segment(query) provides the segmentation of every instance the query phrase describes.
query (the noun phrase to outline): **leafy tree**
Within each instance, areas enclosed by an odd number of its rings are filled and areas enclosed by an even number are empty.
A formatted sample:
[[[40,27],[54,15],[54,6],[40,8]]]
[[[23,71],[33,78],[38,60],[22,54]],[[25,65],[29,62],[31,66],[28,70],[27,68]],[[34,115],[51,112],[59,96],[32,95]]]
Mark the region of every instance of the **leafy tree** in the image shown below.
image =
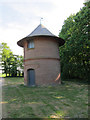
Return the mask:
[[[90,22],[89,18],[90,18],[88,13],[89,13],[90,2],[86,2],[88,3],[85,3],[83,8],[77,13],[73,15],[71,15],[64,21],[64,25],[63,25],[61,30],[59,34],[59,37],[61,37],[66,41],[64,45],[65,46],[60,47],[61,66],[62,68],[62,76],[66,78],[87,78],[88,80],[89,76],[89,70],[90,72],[89,65],[90,65],[89,54],[90,49],[89,48],[90,44],[90,40],[88,40],[88,34],[89,20]]]
[[[1,58],[2,61],[3,73],[5,73],[7,78],[7,74],[10,74],[8,75],[14,77],[17,76],[18,71],[20,76],[20,72],[22,71],[23,73],[23,56],[13,55],[12,51],[10,49],[7,45],[7,43],[2,43],[1,45],[2,49]]]
[[[13,55],[10,49],[7,45],[7,43],[2,43],[1,45],[2,51],[1,55],[2,57],[1,56],[2,65],[4,73],[6,73],[6,77],[7,75],[9,71],[8,72],[9,66],[8,64],[11,63],[7,61],[9,60],[11,55]]]
[[[24,74],[24,70],[23,72],[24,67],[23,62],[24,59],[22,55],[20,56],[16,55],[17,66],[17,70],[19,74],[20,77],[21,73],[23,77]]]

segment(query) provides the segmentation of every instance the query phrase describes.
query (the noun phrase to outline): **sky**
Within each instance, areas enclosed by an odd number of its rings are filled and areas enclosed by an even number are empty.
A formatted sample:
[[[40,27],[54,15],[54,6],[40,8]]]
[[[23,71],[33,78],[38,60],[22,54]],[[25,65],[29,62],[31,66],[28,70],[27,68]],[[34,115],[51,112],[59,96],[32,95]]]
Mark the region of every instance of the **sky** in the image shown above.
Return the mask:
[[[61,30],[63,23],[64,25],[64,20],[65,20],[72,14],[74,14],[78,12],[83,6],[84,0],[0,0],[0,43],[5,42],[10,48],[14,54],[19,55],[23,55],[23,48],[18,46],[16,42],[25,37],[33,31],[40,23],[40,19],[43,18],[41,21],[41,23],[55,35],[58,36],[60,30]]]

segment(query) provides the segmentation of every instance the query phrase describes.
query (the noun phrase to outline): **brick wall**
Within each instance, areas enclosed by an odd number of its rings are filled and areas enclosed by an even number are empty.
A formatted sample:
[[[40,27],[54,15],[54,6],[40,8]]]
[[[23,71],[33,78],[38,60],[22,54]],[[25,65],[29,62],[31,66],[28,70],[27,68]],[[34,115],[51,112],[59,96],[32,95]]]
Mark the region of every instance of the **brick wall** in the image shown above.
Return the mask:
[[[48,37],[38,37],[34,39],[35,48],[32,49],[28,49],[27,46],[27,40],[24,44],[24,51],[25,55],[24,66],[24,78],[26,86],[27,84],[27,70],[31,68],[35,70],[35,81],[36,85],[44,85],[53,84],[57,84],[61,83],[60,78],[60,65],[59,50],[59,46],[57,42],[52,38]]]

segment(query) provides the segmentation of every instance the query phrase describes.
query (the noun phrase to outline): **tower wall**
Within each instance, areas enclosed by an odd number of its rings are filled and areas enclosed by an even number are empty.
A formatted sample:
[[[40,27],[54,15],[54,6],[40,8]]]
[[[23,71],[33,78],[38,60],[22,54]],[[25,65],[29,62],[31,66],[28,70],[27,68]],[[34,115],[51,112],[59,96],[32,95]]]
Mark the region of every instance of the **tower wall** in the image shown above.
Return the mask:
[[[38,37],[34,38],[34,44],[35,48],[32,48],[28,49],[27,46],[28,42],[26,41],[24,44],[24,79],[26,86],[28,82],[27,75],[27,70],[32,68],[33,69],[35,70],[35,84],[38,85],[42,85],[57,84],[61,83],[60,78],[60,65],[59,48],[59,44],[53,39],[55,38],[49,37]]]

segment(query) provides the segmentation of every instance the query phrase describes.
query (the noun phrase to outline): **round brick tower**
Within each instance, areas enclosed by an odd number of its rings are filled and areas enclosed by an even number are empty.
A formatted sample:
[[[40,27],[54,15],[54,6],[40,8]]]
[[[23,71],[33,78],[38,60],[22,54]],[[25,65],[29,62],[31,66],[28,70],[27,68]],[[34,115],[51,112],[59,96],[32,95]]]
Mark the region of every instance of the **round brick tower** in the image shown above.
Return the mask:
[[[24,81],[25,85],[31,86],[38,85],[51,85],[60,84],[61,82],[60,75],[61,77],[60,68],[60,61],[59,50],[59,46],[63,45],[65,42],[64,40],[54,35],[46,28],[41,24],[33,31],[33,32],[24,38],[17,42],[18,45],[22,47],[24,47]]]

